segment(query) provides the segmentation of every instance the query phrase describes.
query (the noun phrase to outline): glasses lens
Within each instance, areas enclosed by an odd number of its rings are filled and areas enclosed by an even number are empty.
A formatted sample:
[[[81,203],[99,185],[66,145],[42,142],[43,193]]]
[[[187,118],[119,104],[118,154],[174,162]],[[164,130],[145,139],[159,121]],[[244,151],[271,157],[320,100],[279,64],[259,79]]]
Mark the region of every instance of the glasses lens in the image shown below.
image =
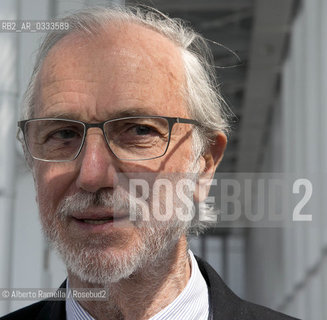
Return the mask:
[[[169,139],[169,124],[167,120],[163,118],[146,118],[143,117],[139,118],[128,118],[110,121],[105,123],[104,129],[108,143],[113,153],[122,160],[145,160],[161,156],[165,153]]]
[[[73,160],[78,153],[82,143],[84,132],[84,125],[78,122],[66,120],[57,120],[42,119],[38,120],[31,120],[25,123],[25,139],[29,151],[33,157],[42,160],[56,161]]]

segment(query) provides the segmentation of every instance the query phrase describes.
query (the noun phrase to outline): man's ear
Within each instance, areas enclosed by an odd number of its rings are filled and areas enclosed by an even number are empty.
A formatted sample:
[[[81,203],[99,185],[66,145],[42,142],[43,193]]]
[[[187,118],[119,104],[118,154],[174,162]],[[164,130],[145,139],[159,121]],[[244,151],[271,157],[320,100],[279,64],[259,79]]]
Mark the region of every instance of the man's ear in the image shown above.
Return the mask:
[[[197,202],[203,202],[207,197],[209,192],[212,179],[215,172],[217,168],[223,157],[227,142],[227,138],[225,134],[221,132],[217,132],[216,136],[213,139],[210,144],[205,151],[201,156],[199,160],[200,162],[200,170],[198,179],[196,184],[196,188],[194,194],[194,200]]]

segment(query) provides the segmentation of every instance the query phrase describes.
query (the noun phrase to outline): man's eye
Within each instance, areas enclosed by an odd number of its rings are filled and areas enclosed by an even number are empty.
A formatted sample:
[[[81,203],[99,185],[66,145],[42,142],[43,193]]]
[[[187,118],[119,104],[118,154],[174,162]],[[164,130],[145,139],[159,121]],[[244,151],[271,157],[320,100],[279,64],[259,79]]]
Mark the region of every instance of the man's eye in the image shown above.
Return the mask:
[[[79,134],[75,131],[68,129],[62,129],[64,130],[59,130],[55,132],[54,132],[50,135],[49,136],[50,139],[62,139],[62,140],[78,138],[79,136]]]
[[[156,132],[156,130],[154,130],[151,128],[147,126],[139,125],[137,125],[133,127],[133,130],[135,134],[140,135],[146,135]]]

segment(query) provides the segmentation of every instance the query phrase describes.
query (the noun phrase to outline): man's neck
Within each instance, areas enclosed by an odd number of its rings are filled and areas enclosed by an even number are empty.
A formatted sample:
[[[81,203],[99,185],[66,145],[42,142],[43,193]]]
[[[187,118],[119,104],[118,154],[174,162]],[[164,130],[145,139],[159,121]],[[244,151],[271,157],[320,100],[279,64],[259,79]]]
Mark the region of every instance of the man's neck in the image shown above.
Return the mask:
[[[149,267],[127,279],[123,279],[118,282],[109,285],[109,300],[105,302],[101,301],[79,301],[83,308],[89,312],[92,316],[98,320],[106,319],[141,320],[149,319],[173,301],[182,291],[185,287],[190,277],[191,273],[190,263],[187,251],[187,242],[186,237],[182,237],[163,264]],[[83,282],[75,276],[69,273],[69,284],[71,288],[85,288],[100,287],[97,285]]]

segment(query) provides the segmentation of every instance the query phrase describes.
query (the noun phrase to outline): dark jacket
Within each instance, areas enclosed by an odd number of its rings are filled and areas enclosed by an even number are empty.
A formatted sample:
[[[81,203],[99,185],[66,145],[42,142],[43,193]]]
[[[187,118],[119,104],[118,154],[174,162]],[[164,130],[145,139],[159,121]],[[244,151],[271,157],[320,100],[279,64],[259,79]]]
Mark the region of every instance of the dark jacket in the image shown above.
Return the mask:
[[[290,317],[261,306],[244,301],[237,296],[229,289],[211,266],[205,262],[198,258],[197,259],[200,270],[207,283],[209,294],[210,311],[209,320],[291,320],[296,318]],[[65,301],[51,301],[43,300],[43,301],[36,303],[0,318],[0,320],[27,320],[31,319],[40,320],[65,320],[66,318]],[[60,287],[65,288],[66,282]],[[179,320],[183,319],[175,319]]]

